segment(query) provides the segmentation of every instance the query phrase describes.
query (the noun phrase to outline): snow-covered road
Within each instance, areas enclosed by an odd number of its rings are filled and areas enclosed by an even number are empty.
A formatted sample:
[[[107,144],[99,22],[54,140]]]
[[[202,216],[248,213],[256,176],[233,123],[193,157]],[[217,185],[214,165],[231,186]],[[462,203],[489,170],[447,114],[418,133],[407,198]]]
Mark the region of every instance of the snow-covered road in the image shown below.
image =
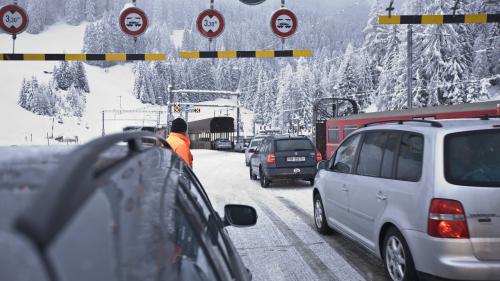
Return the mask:
[[[388,280],[380,261],[346,238],[338,234],[327,236],[320,235],[315,231],[313,222],[312,189],[306,182],[273,183],[269,189],[262,189],[257,181],[250,181],[248,168],[244,165],[244,154],[199,150],[194,152],[194,170],[206,189],[215,208],[222,214],[224,205],[232,203],[247,204],[256,208],[259,218],[256,227],[240,229],[230,227],[229,232],[245,263],[252,273],[256,281],[284,280],[288,281],[325,280],[353,281],[362,280]]]

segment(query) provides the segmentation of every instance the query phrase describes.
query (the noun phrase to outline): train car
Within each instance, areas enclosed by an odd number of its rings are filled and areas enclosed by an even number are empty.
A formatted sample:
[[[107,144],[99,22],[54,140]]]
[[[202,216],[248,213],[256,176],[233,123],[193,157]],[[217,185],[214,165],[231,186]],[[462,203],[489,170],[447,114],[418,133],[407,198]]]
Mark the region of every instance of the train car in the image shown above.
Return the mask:
[[[218,139],[225,139],[229,140],[233,142],[235,139],[235,125],[234,118],[230,117],[216,117],[212,118],[189,122],[188,127],[188,133],[191,140],[191,149],[212,149],[214,141]]]
[[[325,138],[318,139],[318,147],[326,147],[326,155],[329,160],[342,141],[350,134],[356,130],[370,123],[377,122],[395,120],[427,120],[448,119],[469,118],[492,117],[500,117],[500,101],[496,101],[468,104],[464,104],[449,106],[430,107],[406,110],[371,113],[353,115],[331,119],[326,122]],[[323,142],[326,141],[326,146]]]

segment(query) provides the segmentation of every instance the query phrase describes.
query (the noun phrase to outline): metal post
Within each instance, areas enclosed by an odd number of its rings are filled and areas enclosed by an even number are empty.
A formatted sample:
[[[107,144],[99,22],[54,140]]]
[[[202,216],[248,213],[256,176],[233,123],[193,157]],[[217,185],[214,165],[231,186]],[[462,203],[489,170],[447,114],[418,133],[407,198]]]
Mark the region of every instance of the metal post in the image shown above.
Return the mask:
[[[210,9],[214,9],[214,0],[210,0]]]
[[[412,80],[413,80],[412,62],[413,60],[413,45],[412,38],[413,34],[412,25],[408,25],[407,44],[407,97],[408,101],[407,101],[409,110],[410,109],[412,109],[413,105]]]
[[[102,136],[105,136],[105,111],[102,111]]]
[[[167,132],[170,133],[171,120],[172,110],[172,85],[169,84],[167,88],[168,93],[166,94],[168,95],[167,98]]]
[[[285,6],[285,0],[281,0],[281,7],[284,8]]]
[[[241,140],[240,139],[240,94],[238,94],[237,97],[237,141]]]
[[[12,49],[12,54],[15,54],[15,41],[17,37],[16,34],[13,34],[12,37],[12,43],[13,41],[12,46],[13,46]]]

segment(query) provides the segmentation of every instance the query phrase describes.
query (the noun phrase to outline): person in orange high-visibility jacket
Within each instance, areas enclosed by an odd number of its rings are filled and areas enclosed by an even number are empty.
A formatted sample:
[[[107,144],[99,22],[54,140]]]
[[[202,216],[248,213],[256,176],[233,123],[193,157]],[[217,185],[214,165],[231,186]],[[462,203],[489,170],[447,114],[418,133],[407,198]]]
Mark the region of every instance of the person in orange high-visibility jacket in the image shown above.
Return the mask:
[[[192,168],[193,166],[193,158],[192,154],[190,150],[190,143],[191,145],[190,139],[186,136],[187,128],[187,124],[182,118],[178,118],[173,121],[171,128],[171,132],[167,140],[168,143],[171,147],[174,152],[181,158]]]

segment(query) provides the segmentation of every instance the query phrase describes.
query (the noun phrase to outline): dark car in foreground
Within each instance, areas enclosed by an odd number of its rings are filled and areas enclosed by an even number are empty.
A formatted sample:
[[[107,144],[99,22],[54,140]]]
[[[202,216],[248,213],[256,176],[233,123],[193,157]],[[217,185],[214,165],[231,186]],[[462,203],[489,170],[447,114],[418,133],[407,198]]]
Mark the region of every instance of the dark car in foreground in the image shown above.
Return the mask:
[[[251,280],[251,275],[242,262],[224,227],[231,225],[239,227],[255,225],[257,218],[256,210],[250,207],[239,205],[226,205],[223,219],[214,210],[202,186],[190,169],[168,149],[166,142],[147,132],[130,132],[101,138],[81,147],[63,148],[0,148],[0,280],[19,281],[72,280],[168,280],[202,281],[215,280]],[[142,146],[143,139],[156,139],[154,146]]]
[[[306,137],[276,136],[270,136],[263,140],[261,144],[255,151],[250,160],[250,179],[255,180],[260,177],[261,186],[265,188],[269,187],[270,183],[276,180],[283,180],[294,179],[307,180],[313,185],[317,170],[316,166],[318,161],[321,161],[321,155],[315,148],[312,142]]]

